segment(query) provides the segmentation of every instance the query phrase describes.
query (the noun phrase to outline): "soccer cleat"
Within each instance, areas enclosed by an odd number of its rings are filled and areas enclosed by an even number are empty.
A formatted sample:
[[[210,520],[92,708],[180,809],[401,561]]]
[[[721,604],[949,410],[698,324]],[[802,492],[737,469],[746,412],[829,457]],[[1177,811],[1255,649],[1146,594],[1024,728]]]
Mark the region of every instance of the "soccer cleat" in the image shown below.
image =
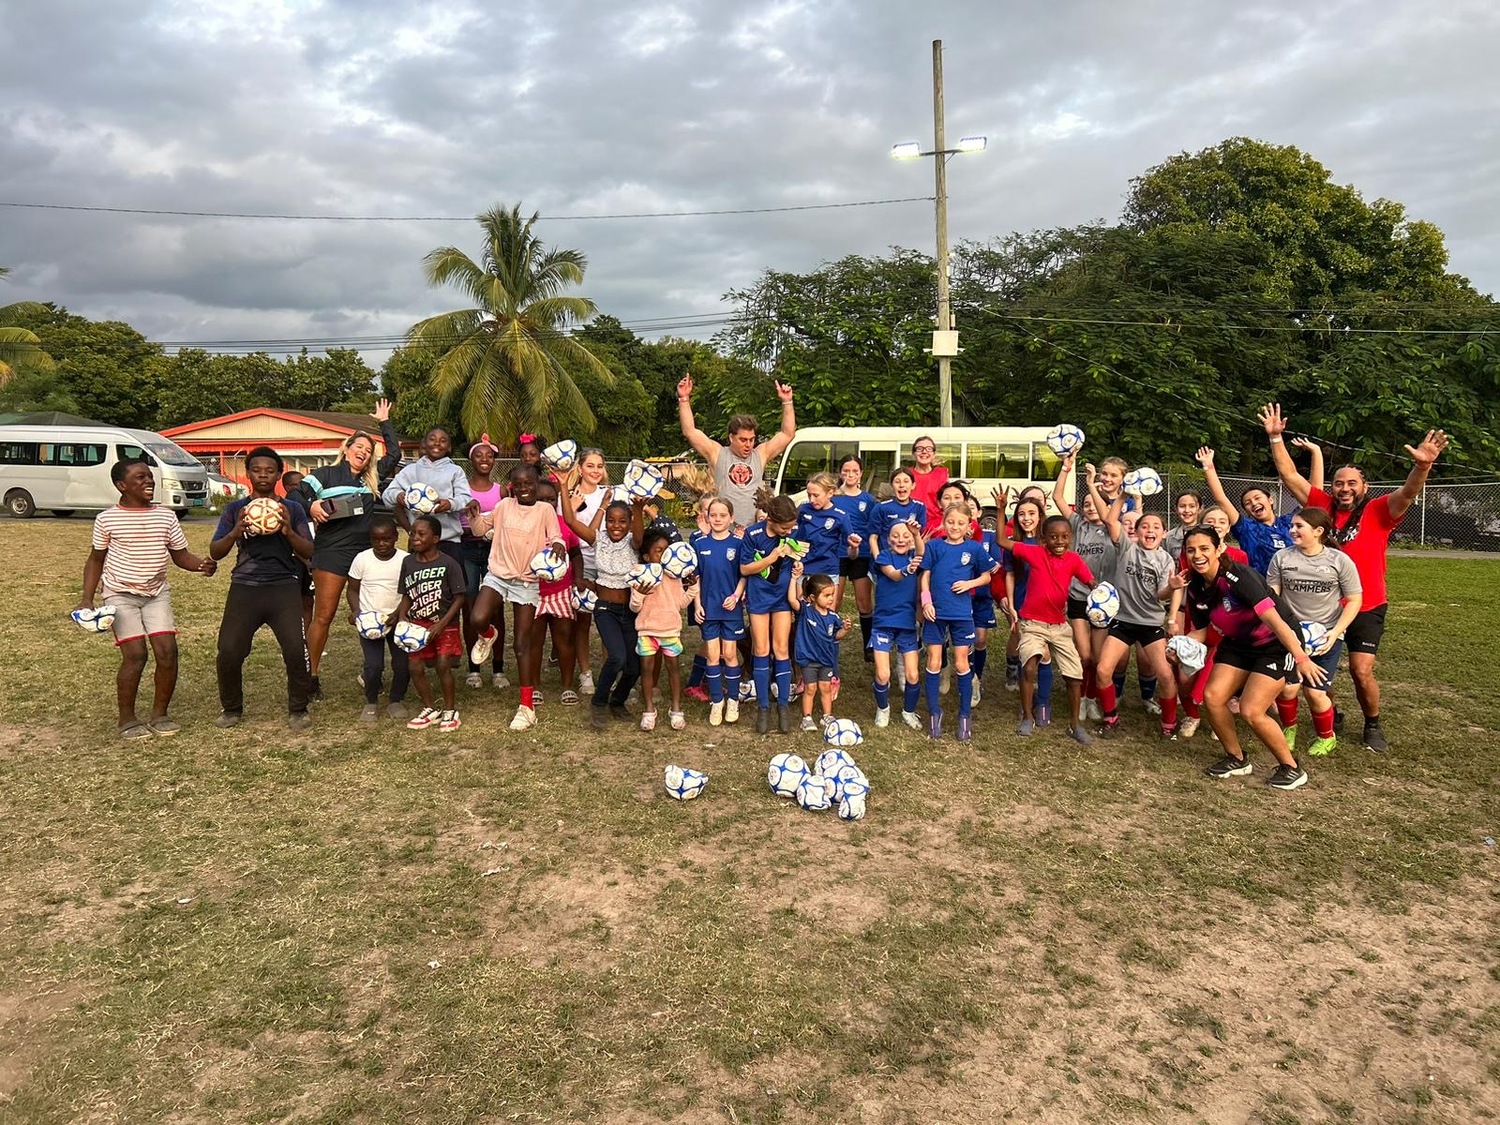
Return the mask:
[[[495,690],[501,690],[508,689],[511,685],[511,683],[506,675],[502,672],[493,673],[491,680],[492,686]]]
[[[1253,767],[1247,758],[1238,758],[1228,755],[1207,768],[1205,772],[1210,778],[1221,779],[1247,775],[1253,773]]]
[[[1365,748],[1373,752],[1384,753],[1390,751],[1390,746],[1384,735],[1382,730],[1378,723],[1373,724],[1367,723],[1363,733],[1363,741]]]
[[[592,694],[595,689],[594,681],[590,671],[586,670],[580,673],[578,689],[581,694],[587,695]]]
[[[488,661],[493,651],[494,645],[498,636],[498,631],[494,626],[490,626],[483,632],[478,635],[470,651],[470,663],[482,666]]]
[[[1173,742],[1178,741],[1178,726],[1169,726],[1163,725],[1161,728],[1161,736],[1164,741],[1169,741]]]
[[[649,732],[655,729],[657,718],[657,712],[654,710],[647,710],[642,712],[640,719],[639,728],[644,732]]]
[[[1033,735],[1036,729],[1036,722],[1029,717],[1020,721],[1017,728],[1016,732],[1018,736],[1027,737]]]
[[[812,715],[805,715],[802,719],[798,728],[804,732],[816,732],[819,728]]]
[[[1301,768],[1294,766],[1278,765],[1268,780],[1268,786],[1282,790],[1293,790],[1305,785],[1308,779],[1307,774]]]
[[[1335,749],[1337,742],[1337,736],[1315,738],[1306,749],[1307,755],[1315,757],[1326,757]]]
[[[378,721],[379,715],[379,708],[377,704],[373,703],[367,703],[363,707],[359,717],[359,722],[372,724]]]
[[[526,706],[520,706],[510,723],[508,729],[513,732],[522,732],[535,727],[537,722],[534,709]]]
[[[940,712],[929,714],[928,727],[928,735],[931,740],[941,740],[942,736],[942,716]]]
[[[1297,727],[1293,725],[1281,727],[1281,729],[1289,751],[1295,752],[1297,736]]]
[[[1011,691],[1018,691],[1020,684],[1019,675],[1008,668],[1004,685],[1006,690]]]
[[[1108,740],[1116,737],[1120,732],[1120,718],[1116,715],[1105,717],[1101,723],[1094,730],[1095,736]]]
[[[902,722],[912,730],[920,731],[922,727],[920,719],[916,712],[903,711],[901,715]]]
[[[289,713],[288,720],[288,728],[294,732],[304,732],[311,728],[312,722],[310,715],[305,711]]]
[[[462,724],[458,710],[443,710],[438,724],[440,731],[449,732],[459,729]]]
[[[1093,739],[1085,729],[1080,725],[1069,728],[1068,737],[1080,745],[1092,745]]]
[[[890,707],[876,708],[874,724],[878,728],[884,728],[888,726],[890,721]]]
[[[778,706],[778,731],[782,734],[790,734],[793,730],[793,722],[790,710],[787,705],[783,704]]]
[[[972,729],[972,717],[969,715],[960,715],[957,720],[957,730],[956,734],[957,740],[961,743],[967,743],[972,741],[973,734]]]
[[[1188,716],[1182,719],[1178,728],[1178,735],[1181,740],[1188,740],[1192,738],[1199,728],[1201,722],[1201,718]]]
[[[409,729],[424,729],[440,719],[441,713],[438,709],[424,706],[417,715],[408,721],[407,725]]]
[[[669,711],[669,725],[672,730],[677,731],[685,730],[686,725],[686,721],[684,712],[680,711]]]
[[[725,701],[721,700],[710,704],[709,723],[711,727],[718,727],[723,723],[726,706]]]
[[[472,672],[466,675],[465,683],[467,687],[473,689],[477,689],[482,687],[484,682],[482,674],[478,672]]]
[[[727,723],[737,723],[739,716],[739,701],[734,699],[725,699],[724,720]]]
[[[395,720],[404,721],[408,718],[408,713],[404,703],[399,701],[393,701],[388,704],[386,711],[387,716]]]
[[[683,694],[685,698],[695,701],[705,703],[710,702],[710,697],[707,689],[702,686],[696,686],[684,690]]]
[[[1160,716],[1162,712],[1161,704],[1154,698],[1142,700],[1144,711],[1149,715]]]
[[[761,707],[756,709],[755,729],[755,733],[759,735],[764,735],[769,733],[770,721],[770,707]]]

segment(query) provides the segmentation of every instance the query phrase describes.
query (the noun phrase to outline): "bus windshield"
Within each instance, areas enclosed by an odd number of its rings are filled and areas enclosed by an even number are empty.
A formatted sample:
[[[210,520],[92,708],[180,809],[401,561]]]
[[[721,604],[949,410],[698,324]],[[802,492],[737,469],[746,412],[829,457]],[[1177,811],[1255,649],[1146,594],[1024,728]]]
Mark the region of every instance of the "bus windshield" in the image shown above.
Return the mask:
[[[201,463],[194,457],[174,444],[166,442],[153,442],[147,444],[146,448],[163,464],[177,466],[201,468]]]

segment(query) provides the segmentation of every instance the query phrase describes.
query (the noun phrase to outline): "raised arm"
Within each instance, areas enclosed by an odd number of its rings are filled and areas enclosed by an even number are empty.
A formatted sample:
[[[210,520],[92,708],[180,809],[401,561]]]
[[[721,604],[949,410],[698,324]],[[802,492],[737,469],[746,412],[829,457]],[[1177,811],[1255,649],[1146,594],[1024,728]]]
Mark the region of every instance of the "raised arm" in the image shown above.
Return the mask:
[[[380,477],[390,476],[399,467],[402,457],[398,435],[389,420],[392,404],[387,398],[381,398],[377,402],[373,411],[373,416],[379,424],[383,444],[386,451],[377,464],[377,472]]]
[[[1203,445],[1197,452],[1196,458],[1203,470],[1206,484],[1212,500],[1233,520],[1239,516],[1239,510],[1229,499],[1224,491],[1215,466],[1215,454],[1212,448]]]
[[[585,543],[592,545],[596,542],[598,523],[592,525],[584,523],[578,519],[571,489],[565,487],[560,490],[561,502],[561,516],[567,527]],[[488,522],[487,517],[482,515],[477,521],[470,520],[477,530],[482,522]],[[602,500],[598,511],[602,514],[608,506]]]
[[[721,447],[720,443],[709,437],[696,426],[690,400],[693,387],[692,375],[689,373],[680,380],[677,389],[679,409],[679,420],[683,435],[693,450],[705,459],[711,469],[715,466]]]
[[[1074,467],[1076,459],[1076,453],[1069,453],[1062,456],[1060,470],[1054,486],[1052,499],[1060,514],[1068,516],[1074,512],[1075,507],[1068,495],[1067,484]]]
[[[763,464],[769,462],[787,448],[795,436],[796,430],[793,389],[788,385],[777,382],[775,386],[781,406],[781,422],[780,429],[760,446]]]
[[[1272,403],[1261,408],[1258,415],[1267,436],[1273,461],[1280,480],[1300,504],[1307,504],[1313,484],[1299,473],[1286,446],[1284,435],[1287,423],[1278,404]]]
[[[1291,440],[1290,445],[1307,451],[1309,455],[1309,469],[1306,479],[1312,491],[1326,491],[1324,455],[1320,445],[1312,439],[1298,437]]]
[[[1106,530],[1112,543],[1119,544],[1123,532],[1122,515],[1125,497],[1123,491],[1110,502],[1106,502],[1097,487],[1097,471],[1093,463],[1086,463],[1085,468],[1085,480],[1087,491],[1102,519]]]
[[[1413,466],[1401,488],[1389,496],[1387,501],[1392,521],[1399,521],[1406,513],[1424,488],[1436,460],[1448,445],[1448,438],[1443,430],[1430,430],[1420,444],[1415,447],[1408,445],[1404,448],[1412,460]]]

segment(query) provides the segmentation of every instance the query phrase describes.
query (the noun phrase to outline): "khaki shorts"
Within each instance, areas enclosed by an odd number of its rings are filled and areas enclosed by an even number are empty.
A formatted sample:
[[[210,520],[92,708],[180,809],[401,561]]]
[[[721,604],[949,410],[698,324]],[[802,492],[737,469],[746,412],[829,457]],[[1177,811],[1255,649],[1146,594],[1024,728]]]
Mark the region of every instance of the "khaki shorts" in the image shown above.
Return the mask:
[[[169,598],[169,588],[164,585],[160,592],[150,597],[134,593],[104,591],[97,604],[114,606],[116,611],[113,630],[117,646],[130,641],[160,635],[173,635],[177,632]]]
[[[1050,653],[1055,670],[1065,678],[1081,680],[1083,673],[1082,665],[1073,640],[1071,628],[1067,623],[1052,624],[1022,619],[1020,623],[1020,635],[1018,647],[1018,655],[1024,667],[1031,659]]]

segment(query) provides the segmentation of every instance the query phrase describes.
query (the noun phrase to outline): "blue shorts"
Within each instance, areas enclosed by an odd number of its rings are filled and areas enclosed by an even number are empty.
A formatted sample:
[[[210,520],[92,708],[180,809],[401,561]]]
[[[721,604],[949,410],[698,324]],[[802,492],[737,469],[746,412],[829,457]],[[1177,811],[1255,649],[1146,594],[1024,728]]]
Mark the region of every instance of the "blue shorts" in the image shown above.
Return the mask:
[[[873,651],[887,653],[894,651],[900,654],[915,652],[920,649],[916,628],[895,629],[877,626],[872,629],[870,646]]]
[[[707,619],[701,625],[702,638],[706,641],[718,640],[723,641],[737,642],[744,638],[746,629],[743,618],[721,620]]]
[[[789,613],[794,612],[788,600],[786,587],[770,588],[767,583],[758,581],[748,584],[747,603],[748,612],[753,615],[762,615],[782,612]]]
[[[956,647],[973,647],[975,643],[975,627],[972,620],[949,620],[922,623],[922,644],[931,645],[942,645],[949,643]]]
[[[1306,685],[1312,690],[1328,691],[1334,682],[1343,648],[1343,639],[1341,638],[1326,653],[1313,658],[1313,662],[1327,674],[1327,681],[1320,688],[1312,689],[1310,685]]]
[[[977,597],[973,599],[973,620],[975,628],[992,629],[997,627],[994,598],[988,597]]]

